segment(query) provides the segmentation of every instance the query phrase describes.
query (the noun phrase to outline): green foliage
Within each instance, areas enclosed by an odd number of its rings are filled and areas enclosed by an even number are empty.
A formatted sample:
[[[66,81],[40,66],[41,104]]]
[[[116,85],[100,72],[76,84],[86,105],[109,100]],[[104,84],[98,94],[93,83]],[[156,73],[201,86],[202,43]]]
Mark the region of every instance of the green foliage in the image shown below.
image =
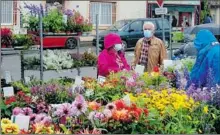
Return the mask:
[[[201,10],[201,12],[200,16],[201,14],[200,18],[200,22],[203,23],[207,14],[210,14],[210,9],[208,4],[208,0],[203,0],[204,4],[204,10]]]
[[[177,31],[176,32],[172,32],[173,38],[172,36],[172,40],[175,42],[178,42],[183,41],[184,37],[183,32]]]
[[[13,47],[20,46],[26,47],[24,48],[27,49],[32,45],[34,44],[34,43],[31,36],[30,35],[17,34],[13,35],[13,39],[12,37],[13,43],[12,42]]]
[[[60,13],[58,9],[54,9],[50,11],[49,11],[47,15],[47,17],[46,15],[43,19],[44,29],[45,31],[50,30],[48,31],[59,33],[57,32],[64,31],[66,26],[65,25],[63,21],[63,17],[62,13]]]

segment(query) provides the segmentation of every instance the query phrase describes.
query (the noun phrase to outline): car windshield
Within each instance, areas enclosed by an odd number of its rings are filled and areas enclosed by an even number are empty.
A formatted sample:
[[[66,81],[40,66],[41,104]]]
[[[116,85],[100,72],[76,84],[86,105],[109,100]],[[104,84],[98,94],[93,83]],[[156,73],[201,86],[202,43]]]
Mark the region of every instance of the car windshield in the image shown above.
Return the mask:
[[[163,24],[164,29],[169,29],[169,22],[167,20],[164,20],[162,21],[162,20],[158,20],[158,24],[159,26],[162,29],[162,24]],[[163,22],[163,23],[162,23]]]
[[[120,30],[126,25],[133,20],[119,20],[121,21],[116,21],[115,24],[114,24],[108,29],[111,30]]]

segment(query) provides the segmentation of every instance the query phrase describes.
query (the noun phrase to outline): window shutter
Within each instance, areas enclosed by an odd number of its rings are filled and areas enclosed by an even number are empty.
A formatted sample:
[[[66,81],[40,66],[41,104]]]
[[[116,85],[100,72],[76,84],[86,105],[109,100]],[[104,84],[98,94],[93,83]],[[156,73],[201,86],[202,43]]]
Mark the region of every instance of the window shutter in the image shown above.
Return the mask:
[[[116,2],[112,3],[112,24],[114,24],[116,20]]]
[[[1,7],[2,5],[1,10],[1,24],[8,25],[12,25],[13,23],[13,1],[2,1],[2,3]]]

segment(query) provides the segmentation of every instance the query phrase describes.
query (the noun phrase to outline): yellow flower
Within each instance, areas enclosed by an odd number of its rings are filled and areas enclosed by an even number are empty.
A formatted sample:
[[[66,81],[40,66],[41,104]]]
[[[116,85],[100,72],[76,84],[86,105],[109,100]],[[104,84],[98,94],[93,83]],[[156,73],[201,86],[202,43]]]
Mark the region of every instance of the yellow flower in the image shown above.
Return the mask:
[[[208,105],[204,106],[203,111],[205,114],[208,114],[208,106],[206,106]]]
[[[158,77],[159,75],[159,73],[157,72],[151,72],[151,76],[154,77]]]
[[[19,129],[18,125],[13,123],[9,124],[5,124],[3,127],[2,125],[2,132],[6,134],[18,134],[20,130]]]
[[[12,123],[11,120],[10,120],[7,118],[3,118],[1,121],[1,125],[11,124]]]

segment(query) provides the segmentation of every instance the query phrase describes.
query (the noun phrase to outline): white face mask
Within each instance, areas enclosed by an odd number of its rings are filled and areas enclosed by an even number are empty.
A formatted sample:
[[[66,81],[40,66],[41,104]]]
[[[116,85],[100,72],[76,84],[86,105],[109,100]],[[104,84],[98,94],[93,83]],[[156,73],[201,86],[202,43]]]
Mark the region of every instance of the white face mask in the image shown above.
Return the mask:
[[[115,44],[114,49],[117,51],[119,51],[123,49],[123,48],[122,44]]]

